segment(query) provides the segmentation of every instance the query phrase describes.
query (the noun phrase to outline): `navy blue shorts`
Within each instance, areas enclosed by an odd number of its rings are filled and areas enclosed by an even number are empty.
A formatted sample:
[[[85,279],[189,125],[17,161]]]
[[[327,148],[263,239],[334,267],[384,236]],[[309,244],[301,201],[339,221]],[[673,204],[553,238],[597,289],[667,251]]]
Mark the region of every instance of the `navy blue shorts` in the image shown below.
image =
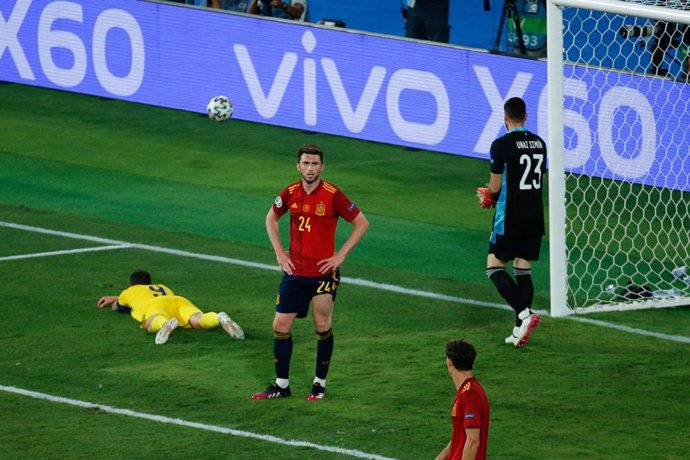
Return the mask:
[[[285,313],[297,313],[297,318],[303,318],[307,316],[311,299],[315,296],[323,294],[330,294],[335,302],[338,284],[340,279],[339,270],[335,272],[321,277],[307,277],[284,274],[280,285],[276,307],[276,312]]]
[[[541,245],[542,239],[542,235],[524,235],[520,236],[506,235],[499,235],[492,232],[491,236],[488,253],[493,255],[501,261],[510,261],[519,258],[530,261],[535,261],[539,259]]]

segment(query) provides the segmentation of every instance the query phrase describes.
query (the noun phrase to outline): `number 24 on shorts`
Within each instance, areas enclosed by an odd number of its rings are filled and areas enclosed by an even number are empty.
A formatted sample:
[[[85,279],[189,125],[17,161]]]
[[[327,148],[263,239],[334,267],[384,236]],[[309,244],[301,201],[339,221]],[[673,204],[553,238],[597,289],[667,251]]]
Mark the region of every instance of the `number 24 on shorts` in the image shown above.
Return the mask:
[[[338,283],[334,281],[321,281],[316,291],[318,295],[319,294],[335,292],[336,288],[337,290]]]

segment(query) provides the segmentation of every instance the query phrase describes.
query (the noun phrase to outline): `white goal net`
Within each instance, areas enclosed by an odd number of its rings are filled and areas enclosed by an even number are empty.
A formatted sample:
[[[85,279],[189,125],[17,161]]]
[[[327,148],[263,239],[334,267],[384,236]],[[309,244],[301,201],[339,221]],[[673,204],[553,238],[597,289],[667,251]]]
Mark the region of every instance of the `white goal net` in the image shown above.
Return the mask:
[[[548,0],[549,139],[550,151],[549,182],[552,315],[559,316],[580,312],[690,305],[690,85],[687,81],[690,39],[690,1]]]

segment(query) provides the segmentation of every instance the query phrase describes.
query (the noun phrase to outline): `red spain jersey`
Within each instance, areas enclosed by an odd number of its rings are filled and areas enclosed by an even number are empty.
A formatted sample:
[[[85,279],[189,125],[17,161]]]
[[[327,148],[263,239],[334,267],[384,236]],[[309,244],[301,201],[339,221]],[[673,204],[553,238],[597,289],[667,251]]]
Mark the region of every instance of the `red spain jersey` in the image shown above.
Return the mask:
[[[476,428],[480,429],[480,445],[477,454],[476,459],[486,459],[489,424],[489,405],[487,397],[483,389],[475,377],[471,377],[464,381],[457,393],[451,409],[451,415],[453,432],[451,440],[450,449],[449,460],[457,460],[461,459],[466,440],[465,428]]]
[[[304,191],[301,180],[286,187],[275,200],[273,210],[277,215],[281,216],[289,210],[290,214],[290,240],[289,251],[291,259],[295,267],[294,275],[298,276],[317,277],[324,276],[319,271],[317,262],[332,256],[335,252],[335,234],[339,216],[350,222],[360,213],[356,205],[352,202],[334,185],[322,180],[314,191],[308,194]]]

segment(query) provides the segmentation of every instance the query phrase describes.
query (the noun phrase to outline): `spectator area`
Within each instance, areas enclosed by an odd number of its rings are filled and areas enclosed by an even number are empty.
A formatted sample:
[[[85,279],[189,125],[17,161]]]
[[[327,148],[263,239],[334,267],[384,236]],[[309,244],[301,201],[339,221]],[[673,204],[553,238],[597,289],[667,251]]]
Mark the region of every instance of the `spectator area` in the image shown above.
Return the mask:
[[[389,0],[372,2],[371,0],[351,0],[344,2],[336,2],[321,0],[310,0],[311,17],[314,22],[324,18],[344,20],[348,28],[404,37],[404,25],[400,10],[400,0]],[[457,1],[451,0],[450,7],[450,21],[451,27],[450,40],[451,44],[484,49],[492,48],[501,13],[503,0],[491,0],[492,8],[488,13],[483,10],[483,0],[469,0]]]

